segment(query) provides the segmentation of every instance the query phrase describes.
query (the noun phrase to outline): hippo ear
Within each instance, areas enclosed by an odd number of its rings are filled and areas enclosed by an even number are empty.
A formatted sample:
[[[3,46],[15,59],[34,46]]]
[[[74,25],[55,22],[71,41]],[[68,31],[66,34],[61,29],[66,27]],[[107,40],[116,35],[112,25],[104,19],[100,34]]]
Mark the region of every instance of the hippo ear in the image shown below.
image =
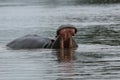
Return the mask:
[[[60,41],[61,39],[59,35],[56,39],[56,41],[55,39],[52,45],[52,48],[55,49],[60,49]]]

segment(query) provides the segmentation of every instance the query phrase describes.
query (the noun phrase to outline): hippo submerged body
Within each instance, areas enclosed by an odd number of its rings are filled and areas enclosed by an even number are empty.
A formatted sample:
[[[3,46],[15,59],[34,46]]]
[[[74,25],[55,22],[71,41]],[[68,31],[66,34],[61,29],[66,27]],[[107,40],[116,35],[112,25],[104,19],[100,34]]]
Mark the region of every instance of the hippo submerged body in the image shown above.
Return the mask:
[[[57,34],[56,39],[45,38],[38,35],[27,35],[20,38],[18,38],[7,44],[7,47],[14,49],[29,49],[44,48],[58,48],[56,49],[63,48],[72,48],[70,47],[75,48],[77,47],[77,45],[75,41],[71,36],[72,36],[74,35],[71,30],[75,30],[73,31],[75,34],[77,29],[71,25],[63,25],[59,28],[58,29],[56,33]],[[62,31],[61,33],[59,32]],[[68,37],[69,35],[69,39]]]

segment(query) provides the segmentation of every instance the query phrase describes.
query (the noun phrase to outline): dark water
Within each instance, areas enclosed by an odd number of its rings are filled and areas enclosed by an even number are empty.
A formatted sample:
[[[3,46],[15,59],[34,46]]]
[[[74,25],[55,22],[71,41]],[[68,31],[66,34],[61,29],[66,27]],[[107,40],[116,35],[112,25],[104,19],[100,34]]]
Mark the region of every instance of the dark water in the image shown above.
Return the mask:
[[[120,5],[118,4],[105,4],[82,4],[78,3],[78,0],[73,1],[73,0],[63,1],[65,0],[43,0],[45,1],[37,0],[33,1],[25,0],[24,1],[20,0],[1,0],[0,3],[0,80],[119,80],[120,78],[120,22]],[[43,36],[50,37],[54,37],[56,33],[55,32],[58,27],[63,24],[72,24],[78,27],[78,33],[76,34],[75,39],[79,46],[76,50],[64,50],[64,51],[48,49],[43,49],[23,50],[13,50],[7,49],[5,45],[9,42],[16,38],[29,34],[37,34]]]

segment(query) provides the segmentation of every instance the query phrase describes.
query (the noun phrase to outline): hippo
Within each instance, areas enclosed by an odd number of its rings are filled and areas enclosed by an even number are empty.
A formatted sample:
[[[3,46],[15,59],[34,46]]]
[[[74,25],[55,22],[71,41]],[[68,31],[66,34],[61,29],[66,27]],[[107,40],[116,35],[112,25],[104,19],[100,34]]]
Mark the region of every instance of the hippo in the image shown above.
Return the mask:
[[[12,49],[35,49],[39,48],[54,49],[58,49],[73,48],[77,48],[78,46],[76,42],[75,41],[72,36],[74,36],[77,32],[77,28],[75,26],[68,24],[66,25],[62,25],[57,29],[55,39],[53,39],[42,37],[38,35],[27,35],[16,39],[6,45],[8,47]]]

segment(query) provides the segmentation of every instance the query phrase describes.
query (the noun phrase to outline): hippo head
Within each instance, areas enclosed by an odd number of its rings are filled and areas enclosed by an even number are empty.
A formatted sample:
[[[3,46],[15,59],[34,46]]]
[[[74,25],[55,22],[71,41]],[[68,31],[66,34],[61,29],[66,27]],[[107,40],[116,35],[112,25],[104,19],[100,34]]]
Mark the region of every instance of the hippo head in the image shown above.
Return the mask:
[[[68,25],[70,24],[66,25],[63,25],[59,27],[56,33],[56,39],[53,43],[52,48],[64,49],[65,48],[76,48],[78,46],[72,36],[73,36],[77,33],[77,29],[72,25]]]

